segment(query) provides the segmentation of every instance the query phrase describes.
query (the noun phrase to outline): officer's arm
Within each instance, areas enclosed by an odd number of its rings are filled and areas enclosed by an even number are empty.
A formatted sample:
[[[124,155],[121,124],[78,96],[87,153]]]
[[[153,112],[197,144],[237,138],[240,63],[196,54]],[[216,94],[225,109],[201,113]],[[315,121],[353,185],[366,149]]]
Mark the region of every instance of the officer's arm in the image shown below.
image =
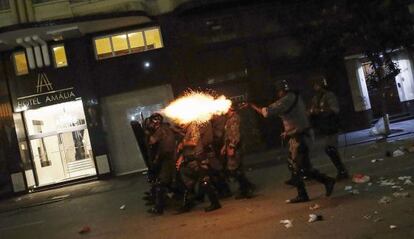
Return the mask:
[[[294,102],[296,97],[295,94],[291,93],[288,93],[288,94],[274,103],[262,109],[264,111],[265,117],[267,117],[271,115],[278,115],[282,114],[288,110]]]

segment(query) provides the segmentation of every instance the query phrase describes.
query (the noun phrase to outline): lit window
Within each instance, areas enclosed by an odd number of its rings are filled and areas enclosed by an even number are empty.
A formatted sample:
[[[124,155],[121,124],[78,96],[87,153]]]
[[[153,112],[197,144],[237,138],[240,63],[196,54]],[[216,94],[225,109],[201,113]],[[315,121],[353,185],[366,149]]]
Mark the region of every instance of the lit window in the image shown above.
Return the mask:
[[[142,32],[131,32],[133,33],[128,33],[128,37],[130,45],[131,51],[134,52],[140,52],[145,50],[145,43],[144,38]]]
[[[147,47],[149,49],[153,49],[160,48],[163,46],[161,38],[160,30],[158,29],[150,29],[152,30],[147,30],[145,31],[145,35]]]
[[[16,75],[21,76],[19,75],[24,75],[29,73],[28,66],[26,58],[26,55],[24,51],[20,51],[13,54],[15,69]]]
[[[96,53],[98,58],[99,59],[100,59],[112,56],[112,51],[111,42],[109,37],[105,37],[105,38],[96,39],[95,42]]]
[[[113,49],[115,55],[123,55],[129,53],[129,51],[127,39],[127,35],[125,34],[119,34],[121,35],[116,35],[111,37]]]
[[[162,36],[159,28],[153,28],[155,27],[144,30],[139,30],[128,32],[119,33],[94,39],[95,50],[97,60],[101,59],[117,56],[140,52],[163,47]]]
[[[64,67],[68,65],[65,49],[64,45],[59,45],[51,47],[53,51],[53,56],[56,68]]]

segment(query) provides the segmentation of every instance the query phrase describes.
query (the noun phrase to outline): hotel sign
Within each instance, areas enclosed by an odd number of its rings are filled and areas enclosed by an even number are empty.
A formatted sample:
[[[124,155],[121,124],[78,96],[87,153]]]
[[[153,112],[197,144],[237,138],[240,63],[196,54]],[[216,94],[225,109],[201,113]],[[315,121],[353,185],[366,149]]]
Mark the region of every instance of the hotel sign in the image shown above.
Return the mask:
[[[46,73],[42,72],[37,74],[37,82],[35,86],[35,93],[27,96],[17,97],[15,111],[23,111],[32,108],[36,108],[44,106],[73,100],[77,97],[73,87],[69,87],[61,89],[55,89],[53,84],[49,79]]]

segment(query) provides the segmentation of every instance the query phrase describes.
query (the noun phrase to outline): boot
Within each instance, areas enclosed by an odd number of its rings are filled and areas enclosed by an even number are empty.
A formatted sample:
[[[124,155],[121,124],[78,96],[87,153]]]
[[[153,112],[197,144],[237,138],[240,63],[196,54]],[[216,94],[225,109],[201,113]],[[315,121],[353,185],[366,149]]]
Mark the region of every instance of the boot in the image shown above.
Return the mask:
[[[316,169],[312,169],[308,171],[307,170],[306,174],[309,178],[314,179],[323,184],[324,184],[326,191],[326,196],[328,197],[332,194],[336,180],[326,175],[321,173],[317,170]]]
[[[345,168],[344,164],[343,164],[338,151],[336,147],[331,146],[327,146],[329,147],[326,147],[325,151],[330,158],[332,162],[336,168],[338,173],[337,174],[336,180],[339,181],[344,179],[348,179],[349,177],[347,170]]]
[[[236,200],[241,199],[248,199],[253,197],[253,187],[251,183],[249,182],[244,173],[240,172],[236,178],[237,181],[239,182],[240,192],[235,198]]]
[[[202,182],[202,187],[205,192],[207,195],[211,204],[207,207],[205,208],[205,212],[208,212],[216,210],[220,208],[221,208],[221,204],[220,204],[217,196],[214,190],[210,184],[209,182]]]
[[[302,180],[298,180],[297,186],[298,195],[294,198],[287,200],[286,203],[298,203],[305,202],[309,201],[309,198],[305,188],[304,182]]]
[[[156,186],[155,191],[155,206],[149,210],[148,211],[149,213],[159,215],[163,214],[164,209],[165,205],[165,195],[166,191],[164,187],[160,186]]]
[[[184,193],[183,197],[182,206],[178,209],[177,213],[179,214],[189,212],[194,207],[194,203],[193,202],[190,198],[190,193],[187,189]]]

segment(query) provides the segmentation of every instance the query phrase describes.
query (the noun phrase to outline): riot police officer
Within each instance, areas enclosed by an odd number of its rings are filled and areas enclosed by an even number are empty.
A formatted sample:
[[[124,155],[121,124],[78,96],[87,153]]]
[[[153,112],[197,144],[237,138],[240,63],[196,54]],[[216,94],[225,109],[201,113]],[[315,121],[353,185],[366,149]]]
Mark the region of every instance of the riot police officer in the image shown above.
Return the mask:
[[[193,193],[197,184],[202,191],[206,194],[211,204],[204,209],[207,212],[222,208],[211,182],[209,174],[209,165],[202,141],[200,129],[200,125],[196,123],[190,123],[187,127],[182,143],[183,150],[182,148],[183,161],[180,167],[180,174],[186,187],[183,199],[183,203],[179,211],[180,213],[189,211],[194,205],[189,193]]]
[[[324,145],[324,150],[331,160],[337,170],[337,180],[345,179],[349,177],[348,173],[341,159],[338,149],[338,142],[339,120],[338,114],[340,110],[338,102],[335,94],[327,89],[327,83],[326,79],[322,77],[313,82],[313,88],[315,92],[309,111],[312,124],[320,133],[323,137]]]
[[[254,105],[251,105],[258,113],[265,117],[272,115],[277,115],[282,119],[284,130],[281,137],[288,139],[289,149],[289,164],[292,170],[293,184],[297,188],[298,195],[294,198],[287,200],[287,203],[296,203],[310,201],[303,180],[304,176],[316,180],[325,186],[326,196],[330,196],[333,191],[335,180],[321,173],[312,167],[309,156],[309,145],[312,133],[305,106],[301,98],[298,93],[290,90],[286,81],[278,81],[276,84],[276,92],[278,100],[267,107],[260,108]]]
[[[224,129],[224,144],[221,150],[221,154],[225,157],[225,162],[226,170],[229,176],[234,178],[239,184],[239,195],[236,196],[236,199],[251,198],[253,191],[253,187],[252,183],[248,180],[243,169],[242,160],[241,146],[240,125],[240,117],[233,107],[226,113],[226,118],[227,118]]]
[[[155,202],[155,206],[148,211],[149,213],[156,214],[163,214],[165,203],[166,192],[173,181],[175,174],[175,152],[176,146],[175,135],[169,124],[163,123],[163,118],[160,114],[156,113],[150,116],[149,121],[149,145],[152,146],[157,145],[157,151],[152,160],[152,167],[156,169],[155,181],[153,183],[153,189]]]

